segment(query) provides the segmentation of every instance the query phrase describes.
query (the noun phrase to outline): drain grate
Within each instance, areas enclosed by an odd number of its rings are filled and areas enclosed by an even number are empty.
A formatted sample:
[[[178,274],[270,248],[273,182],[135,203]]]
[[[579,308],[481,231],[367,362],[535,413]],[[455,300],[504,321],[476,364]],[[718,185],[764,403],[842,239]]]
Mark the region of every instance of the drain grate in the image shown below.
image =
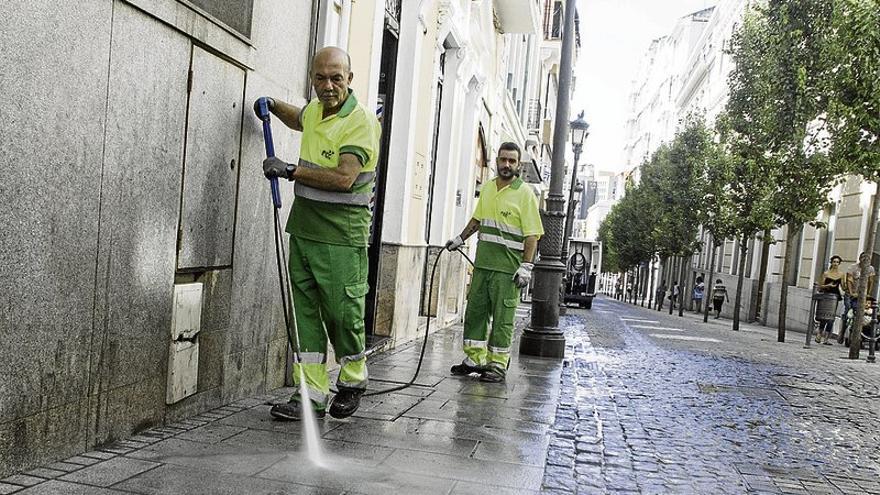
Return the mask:
[[[697,383],[700,392],[708,394],[736,394],[748,397],[782,399],[782,395],[774,389],[745,386],[735,386],[707,383]]]

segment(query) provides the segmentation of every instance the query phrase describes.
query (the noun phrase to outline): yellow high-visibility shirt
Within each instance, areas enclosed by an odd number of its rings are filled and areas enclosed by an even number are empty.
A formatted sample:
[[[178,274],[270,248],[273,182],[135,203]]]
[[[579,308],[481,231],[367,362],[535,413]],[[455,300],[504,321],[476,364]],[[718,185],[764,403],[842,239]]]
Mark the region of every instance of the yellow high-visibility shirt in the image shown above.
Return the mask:
[[[321,190],[295,182],[294,186],[295,198],[285,230],[298,237],[319,242],[360,247],[368,245],[372,211],[372,203],[381,128],[374,114],[359,104],[352,91],[337,113],[323,118],[323,105],[319,99],[312,100],[303,110],[300,116],[303,132],[298,166],[312,168],[334,168],[338,166],[340,154],[348,153],[357,156],[363,168],[350,191],[342,192]]]
[[[483,186],[472,218],[480,222],[478,247],[474,267],[513,274],[522,262],[523,251],[524,247],[523,242],[526,237],[543,235],[544,231],[539,211],[537,197],[521,178],[517,178],[499,191],[495,180],[491,180]]]

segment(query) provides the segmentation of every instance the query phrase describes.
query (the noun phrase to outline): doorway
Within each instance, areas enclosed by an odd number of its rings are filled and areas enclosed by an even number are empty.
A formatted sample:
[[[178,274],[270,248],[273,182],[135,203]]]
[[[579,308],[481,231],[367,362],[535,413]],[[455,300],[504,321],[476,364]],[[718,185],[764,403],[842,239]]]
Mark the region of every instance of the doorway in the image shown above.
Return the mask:
[[[381,124],[382,134],[380,140],[380,151],[374,195],[373,210],[373,221],[370,234],[370,243],[368,248],[369,270],[368,279],[369,291],[366,297],[365,314],[365,323],[367,342],[367,349],[378,347],[388,340],[387,336],[378,335],[375,328],[378,305],[378,285],[382,246],[381,238],[386,188],[386,179],[390,144],[397,59],[399,40],[399,28],[401,0],[386,2],[385,24],[381,54],[379,88],[376,112]]]

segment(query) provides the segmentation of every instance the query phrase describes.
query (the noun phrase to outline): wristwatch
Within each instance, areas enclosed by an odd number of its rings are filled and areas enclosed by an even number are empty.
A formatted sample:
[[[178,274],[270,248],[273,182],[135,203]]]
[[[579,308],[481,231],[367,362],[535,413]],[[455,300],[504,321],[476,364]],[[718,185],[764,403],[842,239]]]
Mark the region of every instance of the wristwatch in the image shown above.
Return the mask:
[[[286,176],[289,181],[293,181],[293,174],[297,166],[292,163],[287,163],[285,168]]]

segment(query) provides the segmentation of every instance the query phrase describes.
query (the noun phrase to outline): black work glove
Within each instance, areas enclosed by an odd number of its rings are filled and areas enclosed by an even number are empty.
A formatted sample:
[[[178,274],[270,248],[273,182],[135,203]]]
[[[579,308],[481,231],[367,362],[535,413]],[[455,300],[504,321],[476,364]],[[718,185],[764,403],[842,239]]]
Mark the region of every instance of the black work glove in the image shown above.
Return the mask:
[[[287,163],[275,157],[268,157],[263,162],[263,167],[264,175],[268,178],[283,178],[289,180],[293,180],[293,174],[296,169],[296,165]]]
[[[253,108],[254,112],[259,119],[261,116],[259,110],[259,104],[260,98],[258,98],[254,101]],[[270,97],[265,97],[267,101],[267,107],[270,111],[274,109],[275,103],[274,99]]]

